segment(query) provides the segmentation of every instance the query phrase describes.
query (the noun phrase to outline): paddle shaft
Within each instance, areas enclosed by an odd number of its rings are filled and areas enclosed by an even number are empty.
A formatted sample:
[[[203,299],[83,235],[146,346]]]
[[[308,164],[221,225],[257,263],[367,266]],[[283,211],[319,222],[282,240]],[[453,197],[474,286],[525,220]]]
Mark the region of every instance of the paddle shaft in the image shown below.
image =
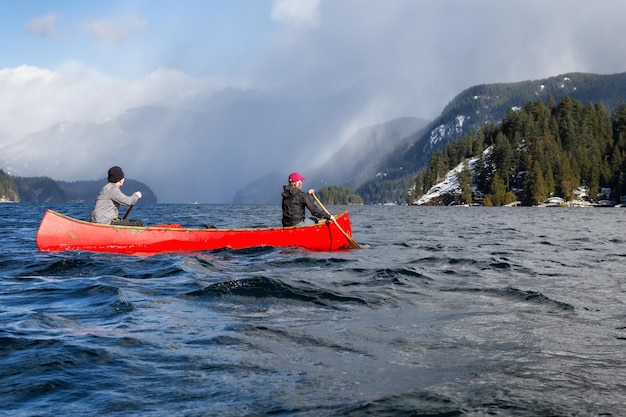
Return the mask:
[[[134,206],[134,204],[132,205],[130,205],[128,209],[122,219],[123,220],[127,219],[127,218]]]
[[[361,246],[348,235],[334,218],[333,221],[337,227],[346,238],[349,242],[351,248],[361,248]],[[330,212],[329,212],[316,195],[315,193],[311,193],[317,202],[328,215],[331,216]]]

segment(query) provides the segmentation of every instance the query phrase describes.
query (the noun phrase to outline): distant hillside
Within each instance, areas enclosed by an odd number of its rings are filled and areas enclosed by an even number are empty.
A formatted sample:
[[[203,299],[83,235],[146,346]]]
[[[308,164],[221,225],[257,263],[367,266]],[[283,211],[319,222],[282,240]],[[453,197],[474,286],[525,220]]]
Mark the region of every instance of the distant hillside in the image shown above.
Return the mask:
[[[311,171],[309,175],[317,188],[328,185],[341,185],[355,189],[379,173],[379,166],[383,161],[384,156],[397,149],[405,139],[416,132],[422,132],[428,125],[430,121],[413,117],[404,117],[361,129],[354,134],[345,145],[320,167]]]
[[[19,194],[17,188],[10,175],[6,174],[3,170],[0,169],[0,202],[15,202],[19,201]]]
[[[77,181],[73,182],[57,181],[57,183],[64,192],[69,201],[85,201],[90,202],[94,200],[102,188],[108,180],[104,179],[93,181]],[[129,195],[139,190],[142,194],[141,202],[147,204],[152,204],[157,203],[157,198],[153,191],[148,186],[142,182],[127,178],[123,185],[122,190],[125,194]]]
[[[355,189],[377,174],[377,170],[384,156],[393,150],[409,135],[426,127],[430,121],[424,119],[409,117],[404,117],[360,129],[324,164],[314,169],[301,173],[306,177],[305,188],[319,188],[337,185]],[[237,192],[233,202],[237,204],[276,204],[280,202],[280,194],[288,176],[289,172],[278,173],[274,172],[251,182]]]
[[[80,181],[72,182],[56,181],[48,177],[17,177],[4,174],[0,169],[0,201],[4,195],[6,201],[32,203],[93,202],[102,187],[106,183],[106,179],[95,181]],[[151,189],[143,183],[128,178],[124,183],[123,190],[127,195],[137,191],[142,191],[142,203],[149,204],[157,202],[157,198]]]
[[[24,203],[33,202],[37,203],[42,202],[53,203],[70,201],[65,193],[55,181],[48,177],[31,177],[27,178],[23,177],[13,177],[13,180],[17,188],[19,196],[19,201]]]
[[[442,150],[433,151],[427,168],[420,171],[409,193],[410,202],[416,204],[468,204],[501,205],[513,203],[530,206],[538,205],[555,198],[559,201],[592,204],[613,205],[625,200],[626,187],[626,101],[619,102],[611,113],[602,103],[584,103],[566,96],[558,103],[551,99],[546,105],[540,100],[530,101],[520,109],[510,110],[500,123],[487,125],[450,143]]]
[[[98,123],[79,121],[60,123],[0,147],[0,164],[8,174],[23,177],[46,177],[70,181],[101,176],[104,166],[119,165],[128,168],[128,173],[158,187],[160,200],[168,202],[275,203],[289,171],[306,170],[307,187],[319,188],[330,184],[354,188],[367,204],[392,202],[405,203],[408,189],[420,169],[426,166],[431,153],[465,134],[489,123],[499,123],[510,108],[520,108],[527,102],[538,99],[546,103],[551,97],[557,102],[568,96],[585,103],[603,103],[610,112],[620,100],[626,98],[626,73],[607,75],[570,73],[539,80],[480,85],[469,88],[454,98],[433,122],[412,118],[402,118],[359,130],[337,153],[319,167],[310,167],[311,162],[343,135],[346,128],[362,118],[368,105],[359,88],[342,90],[328,96],[310,100],[283,97],[256,91],[225,90],[221,93],[133,109],[109,120]],[[59,193],[68,191],[61,187],[56,192],[49,188],[49,199],[62,198],[89,199],[85,196],[64,197]],[[31,195],[39,200],[43,195]]]
[[[352,88],[314,99],[297,98],[251,90],[226,89],[212,94],[185,98],[132,109],[103,122],[66,121],[28,135],[0,147],[0,166],[12,175],[24,177],[44,176],[66,181],[98,178],[111,165],[123,166],[127,174],[151,184],[162,202],[198,202],[231,203],[235,192],[250,181],[274,170],[288,170],[291,164],[308,165],[321,149],[327,149],[353,120],[360,118],[368,105],[361,89]]]
[[[557,102],[566,97],[571,97],[583,103],[603,103],[610,112],[620,101],[626,99],[626,73],[606,75],[579,73],[569,73],[544,79],[511,83],[485,84],[472,87],[462,92],[444,108],[440,116],[433,121],[424,131],[415,133],[401,143],[391,152],[385,156],[377,168],[378,174],[359,187],[356,191],[369,203],[392,202],[403,203],[406,197],[407,186],[413,182],[418,171],[427,165],[431,153],[436,149],[441,149],[447,144],[467,133],[476,130],[487,123],[497,123],[505,117],[509,109],[520,108],[530,101],[540,100],[547,103],[551,97]]]

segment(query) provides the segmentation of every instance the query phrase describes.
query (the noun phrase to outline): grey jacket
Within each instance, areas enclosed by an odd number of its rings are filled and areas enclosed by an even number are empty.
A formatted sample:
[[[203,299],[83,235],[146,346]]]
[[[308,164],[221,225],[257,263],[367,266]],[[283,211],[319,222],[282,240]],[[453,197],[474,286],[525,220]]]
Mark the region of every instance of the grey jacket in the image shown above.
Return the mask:
[[[119,208],[120,204],[129,205],[134,205],[139,200],[139,196],[136,194],[129,196],[125,195],[115,183],[108,182],[102,189],[96,199],[91,215],[91,221],[97,223],[110,224],[112,220],[119,217]]]

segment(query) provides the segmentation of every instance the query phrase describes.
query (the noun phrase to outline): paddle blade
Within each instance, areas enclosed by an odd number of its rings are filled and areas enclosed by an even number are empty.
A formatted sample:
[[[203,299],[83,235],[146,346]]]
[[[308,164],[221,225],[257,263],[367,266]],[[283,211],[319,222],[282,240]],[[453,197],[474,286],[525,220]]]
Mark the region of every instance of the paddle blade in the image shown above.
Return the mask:
[[[361,249],[361,246],[355,241],[350,237],[347,234],[346,237],[348,240],[351,248],[354,249]]]
[[[344,231],[336,220],[333,220],[334,223],[340,231],[346,238],[348,241],[351,248],[356,249],[361,248],[361,246],[355,241]],[[330,216],[331,214],[319,199],[315,193],[312,193],[312,194],[314,198],[324,211]]]

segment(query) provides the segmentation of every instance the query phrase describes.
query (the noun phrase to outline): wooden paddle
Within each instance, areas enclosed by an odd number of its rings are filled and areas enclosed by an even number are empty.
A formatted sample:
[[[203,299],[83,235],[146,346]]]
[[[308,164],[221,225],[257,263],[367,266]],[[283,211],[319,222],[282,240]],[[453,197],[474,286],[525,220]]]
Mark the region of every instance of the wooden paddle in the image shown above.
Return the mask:
[[[333,221],[337,227],[347,239],[349,242],[351,248],[356,249],[360,249],[361,247],[358,243],[351,238],[341,227],[335,219],[333,217]],[[330,212],[325,207],[314,193],[312,193],[313,196],[317,202],[328,215],[331,216]]]
[[[132,205],[130,205],[128,209],[122,219],[123,220],[127,219],[127,218],[134,206],[134,204]]]

